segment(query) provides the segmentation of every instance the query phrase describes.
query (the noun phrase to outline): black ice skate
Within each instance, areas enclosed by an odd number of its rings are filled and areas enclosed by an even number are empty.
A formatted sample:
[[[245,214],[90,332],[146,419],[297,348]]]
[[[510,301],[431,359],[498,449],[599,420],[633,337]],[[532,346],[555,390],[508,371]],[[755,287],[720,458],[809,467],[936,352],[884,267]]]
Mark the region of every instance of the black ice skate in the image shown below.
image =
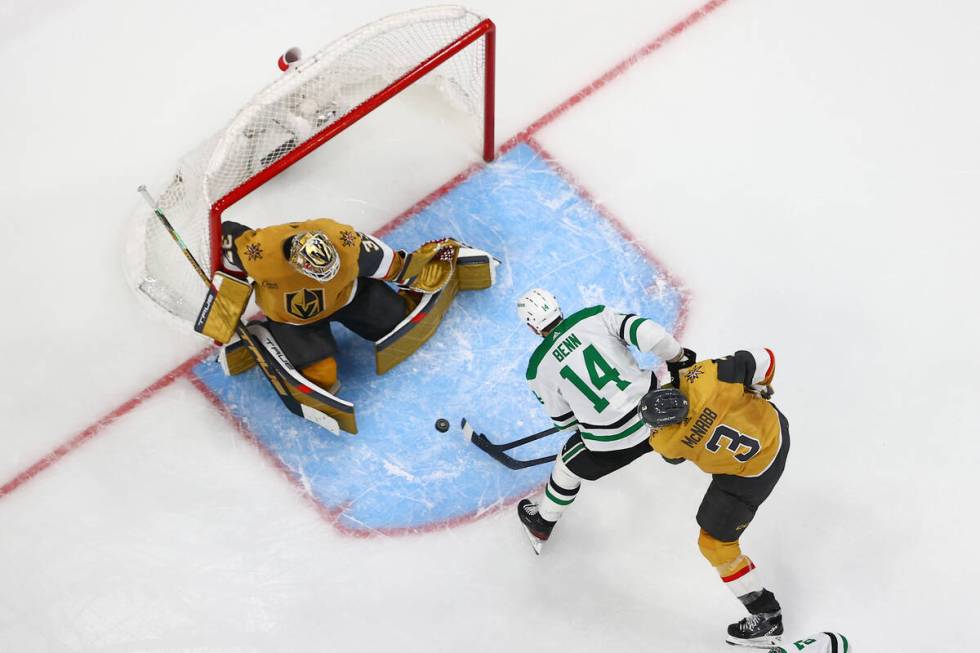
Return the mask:
[[[517,506],[519,518],[528,536],[532,546],[536,554],[540,554],[543,543],[549,538],[555,523],[544,519],[539,513],[537,504],[527,499],[522,499]]]
[[[782,618],[780,612],[752,614],[736,623],[729,625],[727,643],[733,645],[754,648],[768,649],[779,644],[783,631]]]

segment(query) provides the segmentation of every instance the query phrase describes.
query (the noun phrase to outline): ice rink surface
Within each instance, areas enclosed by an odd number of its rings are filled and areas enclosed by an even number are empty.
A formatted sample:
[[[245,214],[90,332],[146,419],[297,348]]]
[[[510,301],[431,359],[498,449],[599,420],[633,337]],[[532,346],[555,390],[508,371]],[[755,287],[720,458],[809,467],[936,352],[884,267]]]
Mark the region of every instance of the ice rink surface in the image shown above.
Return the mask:
[[[500,482],[490,510],[438,526],[354,534],[280,458],[191,383],[205,341],[148,311],[122,279],[124,232],[139,199],[133,189],[171,173],[177,157],[222,126],[257,89],[275,78],[274,59],[293,44],[311,51],[368,21],[413,6],[402,2],[290,3],[288,9],[247,3],[0,2],[0,51],[6,72],[0,124],[2,278],[6,279],[0,443],[0,651],[725,651],[723,628],[742,612],[697,550],[695,512],[709,479],[689,465],[671,467],[650,456],[584,489],[540,557],[533,557],[512,513],[515,486]],[[620,224],[630,247],[647,252],[686,300],[679,338],[705,356],[768,345],[777,353],[776,401],[792,425],[793,448],[785,475],[742,541],[783,606],[789,636],[831,629],[846,633],[857,651],[922,651],[967,649],[980,575],[974,563],[979,419],[977,270],[980,163],[980,10],[972,3],[718,1],[673,2],[486,2],[469,5],[498,23],[498,146],[530,147],[603,219]],[[304,170],[241,206],[239,218],[257,223],[328,214],[375,232],[478,161],[478,142],[419,94],[348,131]],[[514,360],[485,369],[486,379],[515,388],[534,337],[513,326]],[[497,412],[504,392],[491,384],[461,405],[440,406],[449,416]],[[524,289],[501,283],[485,299],[505,306]],[[357,445],[379,459],[392,450],[367,438]],[[428,431],[415,453],[446,446]],[[631,288],[623,284],[604,291],[625,303]],[[464,466],[466,487],[480,478],[476,464]],[[460,439],[458,456],[475,456]]]

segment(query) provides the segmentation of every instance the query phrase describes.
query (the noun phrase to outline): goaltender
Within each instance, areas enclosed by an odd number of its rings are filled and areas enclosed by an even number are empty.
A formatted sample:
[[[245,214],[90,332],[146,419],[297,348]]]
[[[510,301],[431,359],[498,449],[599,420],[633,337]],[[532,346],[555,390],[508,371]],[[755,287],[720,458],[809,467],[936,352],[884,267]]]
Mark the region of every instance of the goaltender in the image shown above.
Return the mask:
[[[408,356],[433,333],[456,291],[491,287],[497,261],[487,253],[449,238],[426,242],[413,252],[392,249],[385,242],[332,219],[322,218],[255,229],[228,220],[222,224],[222,267],[234,275],[251,277],[255,286],[255,299],[266,318],[250,323],[249,330],[264,334],[258,341],[268,349],[277,347],[300,375],[331,394],[339,388],[336,357],[337,345],[331,330],[331,322],[338,322],[360,336],[375,343],[378,373],[382,373]],[[226,373],[232,375],[248,370],[256,363],[252,351],[235,337],[223,348],[219,359]]]

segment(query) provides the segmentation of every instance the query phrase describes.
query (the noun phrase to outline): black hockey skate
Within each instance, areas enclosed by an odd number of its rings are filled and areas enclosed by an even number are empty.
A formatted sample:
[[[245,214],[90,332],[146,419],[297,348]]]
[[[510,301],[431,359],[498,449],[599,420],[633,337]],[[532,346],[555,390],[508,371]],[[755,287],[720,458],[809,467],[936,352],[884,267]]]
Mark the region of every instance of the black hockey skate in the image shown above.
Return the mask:
[[[540,516],[537,505],[528,499],[522,499],[517,506],[519,518],[528,536],[532,546],[536,554],[540,554],[543,544],[549,538],[555,523],[547,520]]]
[[[736,623],[729,625],[727,643],[733,645],[753,648],[768,649],[779,644],[783,631],[782,618],[780,612],[766,613],[752,614]]]

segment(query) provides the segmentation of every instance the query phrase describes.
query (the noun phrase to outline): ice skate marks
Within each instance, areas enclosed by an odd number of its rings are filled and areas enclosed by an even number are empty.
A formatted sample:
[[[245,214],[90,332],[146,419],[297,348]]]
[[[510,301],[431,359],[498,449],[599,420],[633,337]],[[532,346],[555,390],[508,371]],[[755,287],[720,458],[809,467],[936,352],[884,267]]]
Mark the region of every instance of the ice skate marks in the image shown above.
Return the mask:
[[[407,360],[383,376],[375,376],[372,347],[338,325],[332,327],[342,352],[338,358],[343,398],[356,403],[360,433],[352,437],[337,437],[284,411],[267,384],[254,370],[238,377],[225,377],[216,363],[207,361],[195,367],[195,373],[270,453],[277,457],[330,514],[339,530],[357,535],[406,533],[465,522],[513,503],[542,485],[550,471],[548,465],[516,471],[508,469],[463,440],[456,427],[463,415],[478,420],[482,429],[507,438],[551,426],[523,381],[527,359],[539,339],[517,321],[514,304],[521,292],[538,285],[554,292],[568,312],[587,305],[602,304],[654,318],[673,331],[684,313],[684,297],[663,271],[632,243],[579,190],[530,147],[521,143],[382,237],[392,246],[410,249],[429,239],[450,235],[492,252],[502,261],[493,289],[460,293],[434,337]],[[517,454],[529,458],[557,452],[571,433],[560,433],[525,446]],[[436,417],[446,417],[454,426],[445,434],[432,428]],[[656,360],[647,356],[641,362],[652,366]]]

